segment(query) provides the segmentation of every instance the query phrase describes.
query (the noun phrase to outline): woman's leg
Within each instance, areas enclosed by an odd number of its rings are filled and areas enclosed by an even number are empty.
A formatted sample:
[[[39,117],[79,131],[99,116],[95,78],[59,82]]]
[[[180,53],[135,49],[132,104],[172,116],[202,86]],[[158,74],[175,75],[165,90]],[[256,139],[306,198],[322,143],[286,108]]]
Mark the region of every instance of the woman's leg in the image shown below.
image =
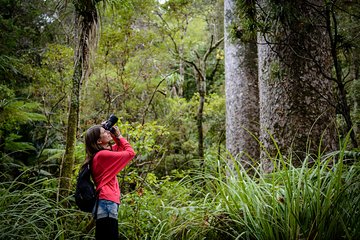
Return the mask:
[[[118,240],[118,220],[113,218],[107,217],[103,218],[101,218],[96,220],[96,229],[95,234],[96,240]]]

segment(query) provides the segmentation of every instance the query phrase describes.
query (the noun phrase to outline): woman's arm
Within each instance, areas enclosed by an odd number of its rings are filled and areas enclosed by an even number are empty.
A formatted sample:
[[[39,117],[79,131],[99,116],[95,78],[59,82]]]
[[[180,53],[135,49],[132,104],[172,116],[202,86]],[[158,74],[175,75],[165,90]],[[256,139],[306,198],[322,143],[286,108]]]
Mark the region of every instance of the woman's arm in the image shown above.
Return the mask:
[[[125,150],[122,146],[121,143],[120,138],[122,138],[121,132],[120,131],[118,127],[116,126],[112,127],[115,129],[115,134],[111,133],[111,135],[115,143],[112,147],[112,149],[116,151]],[[117,145],[117,149],[116,147]]]
[[[123,150],[116,151],[104,150],[98,152],[95,157],[96,159],[97,167],[94,169],[96,177],[103,180],[100,181],[108,182],[115,176],[134,158],[136,154],[135,152],[125,138],[120,138],[119,141],[122,146]]]

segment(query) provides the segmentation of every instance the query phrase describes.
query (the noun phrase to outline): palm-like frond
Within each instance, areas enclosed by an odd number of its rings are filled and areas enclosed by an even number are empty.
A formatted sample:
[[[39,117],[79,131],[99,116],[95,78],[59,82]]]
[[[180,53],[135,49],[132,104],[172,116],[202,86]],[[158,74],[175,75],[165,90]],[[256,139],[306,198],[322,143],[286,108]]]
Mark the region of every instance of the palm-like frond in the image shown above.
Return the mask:
[[[75,54],[76,58],[75,66],[77,63],[77,61],[81,61],[82,71],[82,79],[86,78],[89,74],[90,70],[90,64],[91,54],[97,46],[99,36],[98,32],[99,26],[99,17],[97,5],[97,1],[93,0],[89,1],[83,0],[74,0],[73,3],[75,7],[76,13],[76,29],[78,29],[77,36],[78,39]]]

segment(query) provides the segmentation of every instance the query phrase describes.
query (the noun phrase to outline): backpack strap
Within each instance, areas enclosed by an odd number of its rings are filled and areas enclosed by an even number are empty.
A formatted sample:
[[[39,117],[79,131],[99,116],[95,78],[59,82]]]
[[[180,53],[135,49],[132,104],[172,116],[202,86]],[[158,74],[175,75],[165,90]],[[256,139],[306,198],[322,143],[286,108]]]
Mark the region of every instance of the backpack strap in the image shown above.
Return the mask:
[[[96,187],[95,195],[96,193],[95,207],[94,218],[96,221],[97,217],[97,214],[99,202],[99,192],[100,188]],[[86,167],[90,170],[90,174],[92,179],[94,183],[95,186],[95,183],[92,172],[91,167],[92,159],[85,165],[87,165]],[[102,184],[101,188],[103,186]]]

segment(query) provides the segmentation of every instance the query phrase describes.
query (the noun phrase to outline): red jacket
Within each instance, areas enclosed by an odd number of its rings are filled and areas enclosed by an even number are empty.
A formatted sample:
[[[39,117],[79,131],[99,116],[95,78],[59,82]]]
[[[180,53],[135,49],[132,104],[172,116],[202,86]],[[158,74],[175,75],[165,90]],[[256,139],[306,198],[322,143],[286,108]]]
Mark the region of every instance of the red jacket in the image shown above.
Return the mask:
[[[99,190],[99,199],[109,200],[114,202],[120,204],[120,193],[119,184],[117,178],[117,174],[135,157],[135,152],[125,138],[118,139],[114,139],[116,143],[112,146],[112,150],[102,150],[96,153],[93,159],[92,164],[92,176],[96,186],[96,189]]]

